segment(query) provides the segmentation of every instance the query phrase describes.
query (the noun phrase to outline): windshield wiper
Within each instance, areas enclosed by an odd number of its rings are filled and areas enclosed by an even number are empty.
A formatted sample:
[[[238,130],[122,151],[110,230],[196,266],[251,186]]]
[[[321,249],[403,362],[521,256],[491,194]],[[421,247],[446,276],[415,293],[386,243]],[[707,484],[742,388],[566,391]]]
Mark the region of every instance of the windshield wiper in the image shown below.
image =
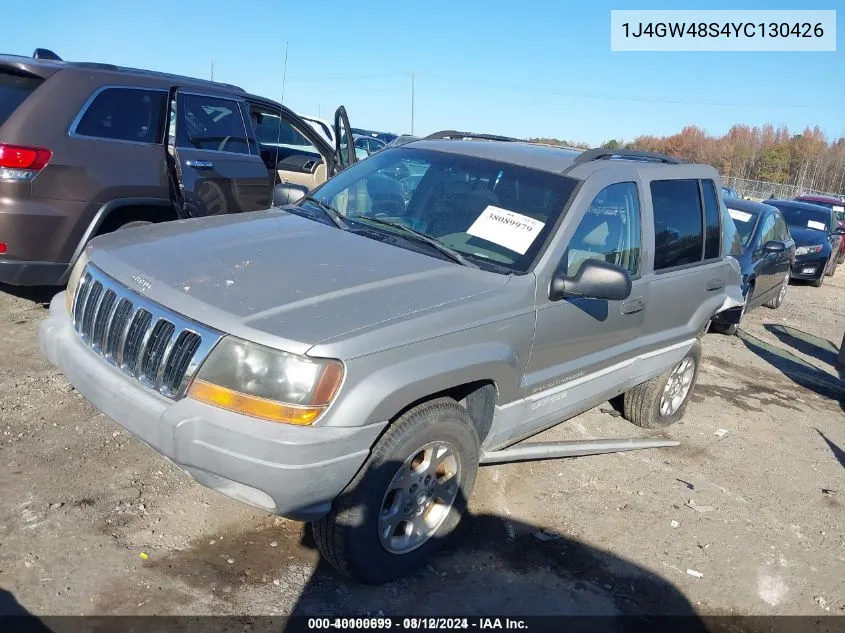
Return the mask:
[[[348,230],[349,226],[345,221],[342,215],[332,206],[324,201],[310,195],[306,195],[302,199],[315,203],[334,224],[339,228],[344,230]]]
[[[363,215],[356,217],[356,220],[364,220],[397,229],[406,236],[429,245],[448,257],[453,261],[467,267],[475,268],[479,268],[479,266],[465,258],[461,253],[447,246],[438,240],[426,234],[411,228],[401,223],[380,218]]]

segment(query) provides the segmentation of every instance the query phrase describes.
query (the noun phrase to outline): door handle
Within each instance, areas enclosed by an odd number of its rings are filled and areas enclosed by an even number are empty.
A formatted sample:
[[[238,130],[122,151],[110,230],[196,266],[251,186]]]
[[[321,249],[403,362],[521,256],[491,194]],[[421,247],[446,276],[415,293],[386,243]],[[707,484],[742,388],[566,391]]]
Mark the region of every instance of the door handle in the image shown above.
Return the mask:
[[[720,290],[725,287],[726,283],[723,279],[710,279],[705,284],[705,291],[711,291]]]
[[[212,162],[203,160],[189,160],[185,162],[187,166],[197,169],[211,169],[215,166]]]
[[[641,311],[645,308],[646,302],[641,296],[636,298],[630,299],[624,302],[621,309],[622,314],[633,314]]]

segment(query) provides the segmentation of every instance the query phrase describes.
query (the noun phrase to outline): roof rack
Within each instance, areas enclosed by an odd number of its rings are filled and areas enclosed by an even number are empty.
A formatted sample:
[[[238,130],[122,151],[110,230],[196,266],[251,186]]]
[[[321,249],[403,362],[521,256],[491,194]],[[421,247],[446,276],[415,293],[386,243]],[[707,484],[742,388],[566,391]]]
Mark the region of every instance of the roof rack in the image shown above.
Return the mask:
[[[675,158],[662,153],[634,150],[615,149],[617,150],[598,148],[583,151],[573,162],[573,166],[597,160],[607,160],[616,157],[624,159],[628,159],[659,162],[667,164],[685,164],[687,161]]]
[[[496,141],[504,141],[511,142],[518,141],[521,139],[490,134],[484,134],[461,132],[454,130],[442,130],[426,136],[423,140],[450,139],[461,140],[470,139],[474,139]]]

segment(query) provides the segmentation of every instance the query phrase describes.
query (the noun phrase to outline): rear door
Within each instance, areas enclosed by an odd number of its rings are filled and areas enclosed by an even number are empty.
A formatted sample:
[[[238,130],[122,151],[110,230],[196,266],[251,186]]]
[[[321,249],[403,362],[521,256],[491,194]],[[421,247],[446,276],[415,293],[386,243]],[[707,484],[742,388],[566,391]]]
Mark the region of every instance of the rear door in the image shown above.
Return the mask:
[[[340,106],[335,113],[335,147],[337,158],[337,172],[356,162],[356,155],[353,135],[346,110],[344,106]]]
[[[250,211],[269,208],[271,176],[261,158],[250,143],[247,129],[249,113],[246,102],[227,96],[211,95],[178,88],[175,92],[175,102],[171,102],[169,150],[173,152],[175,166],[182,195],[185,214],[192,217]]]
[[[646,192],[651,206],[655,240],[653,264],[654,275],[651,286],[651,298],[654,306],[643,326],[643,343],[656,350],[692,342],[714,314],[723,309],[726,296],[731,296],[739,290],[734,286],[736,274],[721,255],[722,245],[721,214],[713,180],[689,178],[685,179],[652,179]]]

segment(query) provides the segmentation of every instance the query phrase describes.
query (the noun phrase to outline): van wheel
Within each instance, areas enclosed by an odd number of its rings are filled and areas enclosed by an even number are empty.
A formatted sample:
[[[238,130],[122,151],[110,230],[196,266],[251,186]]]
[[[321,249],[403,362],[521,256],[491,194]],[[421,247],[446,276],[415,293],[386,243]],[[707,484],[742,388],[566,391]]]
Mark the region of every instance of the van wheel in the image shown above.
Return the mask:
[[[686,355],[670,370],[626,392],[623,401],[623,415],[627,420],[640,427],[650,429],[664,428],[676,422],[682,418],[696,383],[699,370],[701,354],[701,343],[697,340]]]
[[[131,221],[116,227],[118,228],[114,230],[121,230],[150,225],[152,223],[148,221]]]
[[[362,469],[335,501],[331,513],[312,525],[317,548],[326,560],[344,574],[360,582],[377,585],[405,576],[420,567],[455,529],[464,511],[477,474],[480,444],[474,424],[466,409],[450,398],[438,398],[415,407],[398,418],[379,439]]]

